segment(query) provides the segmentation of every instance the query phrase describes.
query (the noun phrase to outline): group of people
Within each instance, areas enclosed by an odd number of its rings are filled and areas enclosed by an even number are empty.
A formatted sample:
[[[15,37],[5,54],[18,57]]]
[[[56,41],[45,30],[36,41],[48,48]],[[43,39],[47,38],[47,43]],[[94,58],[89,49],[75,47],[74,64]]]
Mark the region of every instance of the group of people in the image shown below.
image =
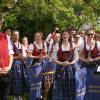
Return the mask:
[[[97,99],[95,100],[99,100],[100,88],[100,72],[98,71],[100,68],[100,41],[96,40],[95,37],[95,31],[92,29],[90,29],[86,32],[83,31],[74,33],[73,30],[60,32],[59,28],[58,27],[54,27],[53,31],[47,36],[46,41],[42,39],[43,35],[44,34],[40,32],[36,32],[33,39],[33,43],[31,44],[28,43],[28,37],[23,37],[21,42],[19,42],[20,36],[20,35],[19,31],[15,30],[11,30],[11,28],[7,27],[4,31],[0,33],[0,99],[3,100],[8,100],[8,95],[11,95],[13,98],[13,100],[24,100],[24,94],[28,92],[29,98],[29,100],[43,100],[45,94],[43,94],[44,90],[43,87],[44,82],[42,73],[54,71],[54,79],[48,92],[48,100],[92,100],[96,98],[97,96]],[[45,80],[46,78],[50,78],[45,76]]]

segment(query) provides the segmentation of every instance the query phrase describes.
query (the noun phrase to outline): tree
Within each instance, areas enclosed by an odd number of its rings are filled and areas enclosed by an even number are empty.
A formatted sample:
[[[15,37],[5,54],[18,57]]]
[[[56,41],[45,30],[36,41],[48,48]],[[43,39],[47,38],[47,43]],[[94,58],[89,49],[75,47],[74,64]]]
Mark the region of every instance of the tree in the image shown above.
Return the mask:
[[[12,1],[6,0],[5,1],[5,3],[3,2],[6,7],[8,7],[7,13],[5,17],[5,19],[6,25],[15,27],[23,33],[34,33],[37,31],[41,31],[45,33],[46,33],[50,32],[52,28],[55,24],[59,26],[61,29],[62,30],[68,28],[69,26],[74,27],[77,29],[81,29],[80,28],[83,23],[90,22],[94,25],[96,25],[96,20],[99,15],[98,11],[99,12],[100,11],[99,6],[100,8],[100,1],[98,0],[18,0],[18,2],[16,3],[11,0]],[[1,11],[2,13],[5,11]],[[2,9],[4,8],[2,7],[1,7]]]

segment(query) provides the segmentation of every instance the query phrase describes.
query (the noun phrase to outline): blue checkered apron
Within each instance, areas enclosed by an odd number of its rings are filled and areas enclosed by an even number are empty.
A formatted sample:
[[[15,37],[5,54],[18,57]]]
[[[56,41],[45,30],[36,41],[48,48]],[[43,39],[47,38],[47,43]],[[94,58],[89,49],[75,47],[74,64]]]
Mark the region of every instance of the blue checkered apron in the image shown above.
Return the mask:
[[[25,66],[24,67],[24,83],[25,89],[25,93],[29,93],[29,81],[28,72],[29,66],[30,68],[33,60],[32,59],[27,57],[27,58],[24,59]]]
[[[88,72],[86,79],[86,83],[87,89],[86,93],[85,100],[100,100],[100,73],[95,73],[95,71],[96,67],[94,66],[95,67],[91,67],[87,66],[87,74]]]
[[[47,58],[44,63],[44,67],[43,71],[45,72],[49,72],[57,70],[56,69],[56,64],[52,62],[50,62]]]
[[[21,61],[19,60],[14,60],[11,71],[11,95],[23,95],[24,93],[24,67]]]
[[[84,100],[84,98],[86,91],[86,68],[82,67],[84,68],[81,68],[81,63],[80,59],[77,63],[77,67],[75,73],[76,81],[74,82],[76,82],[75,86],[76,84],[75,88],[76,86],[76,100]]]
[[[61,70],[62,66],[57,65],[57,69],[55,75],[53,87],[53,91],[52,100],[75,100],[75,77],[73,69],[72,71],[72,66],[70,66],[66,67],[62,72]]]
[[[37,65],[32,65],[28,70],[29,84],[29,89],[30,87],[29,92],[30,99],[28,100],[33,100],[42,98],[42,66],[39,62]]]

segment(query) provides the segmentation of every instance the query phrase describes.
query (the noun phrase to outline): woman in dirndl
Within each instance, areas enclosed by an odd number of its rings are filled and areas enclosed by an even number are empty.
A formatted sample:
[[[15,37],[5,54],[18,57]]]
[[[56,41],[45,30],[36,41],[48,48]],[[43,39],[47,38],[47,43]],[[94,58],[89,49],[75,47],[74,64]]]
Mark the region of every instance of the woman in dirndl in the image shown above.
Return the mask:
[[[20,35],[18,31],[15,30],[11,33],[13,33],[12,38],[12,42],[14,53],[14,59],[11,71],[11,94],[14,98],[14,100],[23,100],[23,96],[25,91],[24,82],[24,60],[23,60],[25,56],[26,58],[26,53],[24,47],[23,46],[19,41],[19,35]]]
[[[86,68],[82,68],[81,65],[82,61],[79,59],[76,65],[76,69],[75,74],[76,82],[75,80],[76,84],[75,82],[76,94],[76,100],[84,100],[84,98],[86,91]],[[78,33],[74,35],[74,42],[77,48],[77,49],[79,53],[80,47],[82,45],[81,38],[81,37]]]
[[[48,35],[46,39],[47,45],[48,48],[54,41],[54,37],[57,32],[58,34],[60,30],[59,27],[55,26],[52,30],[50,34]]]
[[[54,37],[54,42],[51,44],[50,45],[48,49],[48,56],[49,58],[47,62],[46,60],[46,68],[45,72],[52,72],[53,74],[52,75],[48,75],[47,78],[45,76],[45,80],[46,82],[50,82],[48,81],[46,81],[46,78],[48,80],[49,77],[49,80],[52,80],[52,83],[51,81],[50,86],[48,93],[48,98],[47,96],[48,99],[46,100],[52,100],[52,88],[53,84],[54,76],[56,69],[56,65],[53,61],[53,59],[57,59],[57,52],[59,48],[59,44],[61,35],[60,33],[56,33]],[[48,85],[49,85],[49,83],[47,84]],[[48,87],[49,86],[47,86],[47,87]]]
[[[29,48],[28,37],[24,36],[22,39],[22,43],[25,49],[27,55],[25,59],[24,58],[25,64],[24,71],[25,83],[25,87],[26,91],[25,89],[26,93],[29,93],[29,82],[28,73],[28,69],[31,65],[31,63],[32,59],[28,57],[28,50]]]
[[[86,68],[87,72],[86,81],[86,94],[84,100],[99,100],[100,98],[100,72],[98,75],[97,69],[99,65],[100,67],[100,41],[96,41],[95,38],[95,32],[93,30],[89,30],[87,33],[87,39],[84,40],[84,44],[82,46],[81,44],[80,51],[81,54],[80,59],[82,60],[82,64],[81,66]]]
[[[57,60],[55,60],[53,61],[57,64],[57,68],[55,74],[54,82],[53,87],[53,91],[52,100],[75,100],[75,65],[73,65],[77,62],[78,58],[78,53],[76,49],[74,44],[69,42],[68,39],[69,41],[69,36],[68,32],[64,31],[62,35],[61,43],[59,44],[59,48],[57,52]]]
[[[50,45],[48,49],[48,55],[49,59],[47,69],[47,71],[55,71],[56,69],[56,65],[55,67],[56,64],[52,62],[53,59],[57,59],[57,52],[59,47],[60,37],[60,33],[56,33],[54,37],[54,42],[51,44]],[[49,66],[50,65],[52,66]]]
[[[43,65],[45,59],[47,55],[46,56],[47,52],[47,49],[46,42],[42,40],[42,33],[38,32],[36,32],[35,35],[35,40],[33,44],[30,44],[28,54],[29,57],[33,59],[31,67],[29,67],[28,72],[29,81],[30,91],[30,100],[41,100],[43,98],[42,93],[42,73],[44,65],[44,63]]]

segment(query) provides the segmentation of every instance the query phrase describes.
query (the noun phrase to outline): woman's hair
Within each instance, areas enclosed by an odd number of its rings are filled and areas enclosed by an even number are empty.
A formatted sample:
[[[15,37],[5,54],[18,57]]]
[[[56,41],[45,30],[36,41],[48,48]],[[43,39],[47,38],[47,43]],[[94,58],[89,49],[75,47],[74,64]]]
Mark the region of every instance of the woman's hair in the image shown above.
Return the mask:
[[[12,30],[12,34],[13,36],[14,32],[18,32],[19,34],[21,33],[17,30]]]
[[[35,35],[38,34],[40,34],[42,37],[43,33],[41,32],[36,32]]]
[[[21,39],[27,38],[25,39],[27,39],[29,38],[25,36]]]
[[[66,32],[69,34],[67,31],[68,30],[63,30],[61,34],[60,42],[59,45],[61,46],[63,40],[62,35]]]
[[[60,35],[62,34],[60,33],[56,33],[55,35],[59,34]],[[56,43],[54,38],[54,45]]]
[[[11,34],[13,29],[11,27],[7,27],[2,31],[4,32],[9,29],[11,30]]]
[[[93,32],[91,33],[95,34],[95,31],[90,29],[90,30],[87,31],[87,34]]]
[[[77,33],[72,36],[75,38],[75,36],[80,35],[80,33]]]

